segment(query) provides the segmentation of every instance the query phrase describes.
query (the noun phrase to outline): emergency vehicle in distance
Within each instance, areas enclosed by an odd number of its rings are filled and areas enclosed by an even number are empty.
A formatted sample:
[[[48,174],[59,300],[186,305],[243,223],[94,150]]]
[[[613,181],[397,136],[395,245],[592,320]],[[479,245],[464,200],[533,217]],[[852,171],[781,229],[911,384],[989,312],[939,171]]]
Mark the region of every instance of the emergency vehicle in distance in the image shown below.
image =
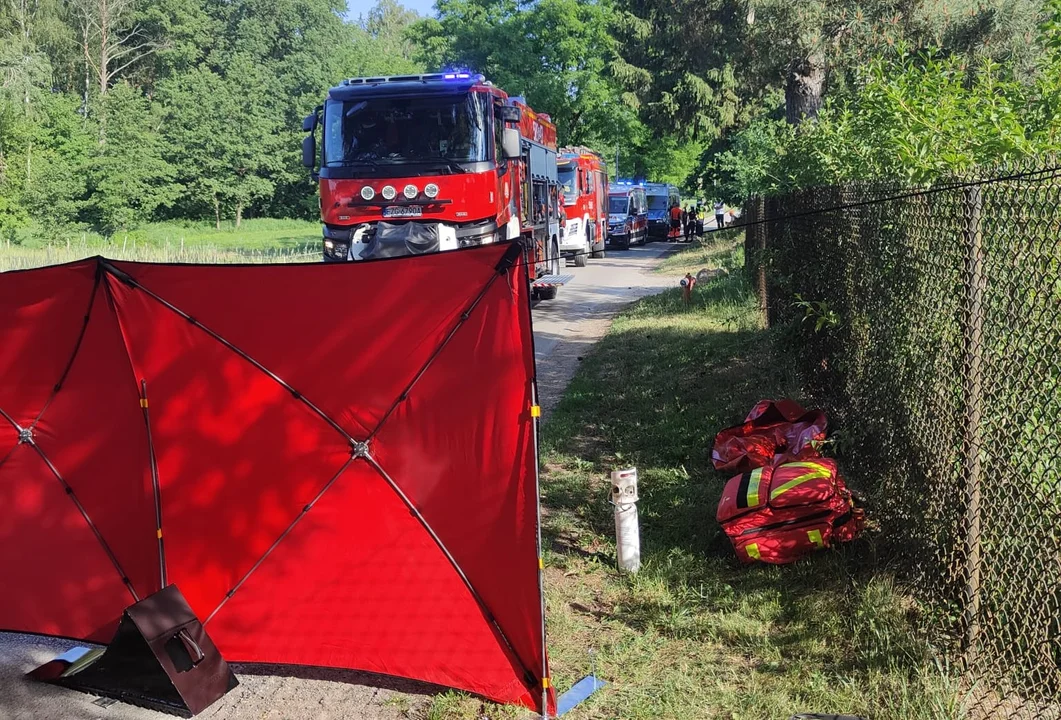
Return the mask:
[[[648,240],[647,200],[643,185],[627,181],[618,181],[609,188],[608,245],[615,247],[628,248],[635,244],[645,244]]]
[[[558,177],[563,189],[566,219],[560,250],[562,254],[572,256],[576,267],[585,267],[588,257],[603,258],[608,230],[607,206],[608,190],[608,177],[606,161],[597,153],[586,147],[567,147],[560,150],[558,162]]]
[[[428,253],[474,246],[503,240],[522,239],[536,294],[543,299],[553,298],[564,279],[560,277],[560,241],[556,130],[547,115],[534,113],[520,98],[512,98],[481,75],[464,72],[444,72],[430,74],[352,78],[329,90],[324,104],[303,120],[302,162],[319,182],[324,261],[331,263]],[[322,127],[322,143],[318,153],[316,128]]]
[[[649,236],[653,239],[667,239],[670,224],[669,209],[674,205],[680,203],[680,196],[678,188],[674,185],[663,183],[644,183],[648,206]]]

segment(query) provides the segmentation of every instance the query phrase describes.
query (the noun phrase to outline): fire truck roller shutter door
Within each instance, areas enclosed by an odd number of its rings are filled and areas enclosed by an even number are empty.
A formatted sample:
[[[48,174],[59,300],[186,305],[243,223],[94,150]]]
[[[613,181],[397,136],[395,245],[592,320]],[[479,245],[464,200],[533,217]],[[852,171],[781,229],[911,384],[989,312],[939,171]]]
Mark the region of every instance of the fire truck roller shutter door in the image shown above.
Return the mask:
[[[556,182],[558,179],[555,157],[550,155],[545,148],[537,145],[530,145],[530,171],[532,175]]]

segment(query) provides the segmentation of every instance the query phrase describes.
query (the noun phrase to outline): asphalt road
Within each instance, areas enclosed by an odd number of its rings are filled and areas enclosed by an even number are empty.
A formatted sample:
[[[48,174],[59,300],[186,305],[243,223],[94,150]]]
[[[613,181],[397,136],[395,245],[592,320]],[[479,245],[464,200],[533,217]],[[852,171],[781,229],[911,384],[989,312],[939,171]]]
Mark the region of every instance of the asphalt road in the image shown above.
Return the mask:
[[[575,279],[559,291],[557,299],[538,303],[533,312],[539,391],[546,422],[585,353],[607,330],[613,316],[632,301],[678,283],[678,278],[651,273],[661,257],[679,247],[672,243],[653,243],[623,251],[609,250],[606,259],[590,260],[585,268],[568,267],[562,271]],[[231,720],[394,720],[423,716],[438,688],[415,682],[363,673],[325,669],[235,665],[240,685],[198,717]],[[50,660],[77,643],[49,638],[0,633],[0,720],[70,719],[75,720],[157,720],[165,715],[120,703],[103,706],[92,696],[25,680],[26,672]]]
[[[587,267],[575,268],[571,263],[561,272],[575,276],[573,281],[560,289],[556,300],[538,302],[532,315],[538,376],[539,402],[543,409],[543,420],[547,421],[582,359],[593,344],[603,336],[615,314],[632,301],[676,284],[679,278],[651,272],[662,257],[682,246],[674,243],[655,242],[625,250],[608,250],[605,259],[589,259]]]

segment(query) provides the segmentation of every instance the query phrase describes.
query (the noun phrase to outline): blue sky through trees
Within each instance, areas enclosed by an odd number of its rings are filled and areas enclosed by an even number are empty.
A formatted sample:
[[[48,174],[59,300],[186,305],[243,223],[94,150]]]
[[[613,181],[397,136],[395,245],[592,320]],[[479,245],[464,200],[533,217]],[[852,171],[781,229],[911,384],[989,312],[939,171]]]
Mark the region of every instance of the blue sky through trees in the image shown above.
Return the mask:
[[[370,10],[377,4],[377,0],[348,0],[348,12],[347,17],[352,20],[356,19],[362,15],[367,15]],[[430,15],[434,15],[434,6],[435,0],[399,0],[400,4],[425,16]]]

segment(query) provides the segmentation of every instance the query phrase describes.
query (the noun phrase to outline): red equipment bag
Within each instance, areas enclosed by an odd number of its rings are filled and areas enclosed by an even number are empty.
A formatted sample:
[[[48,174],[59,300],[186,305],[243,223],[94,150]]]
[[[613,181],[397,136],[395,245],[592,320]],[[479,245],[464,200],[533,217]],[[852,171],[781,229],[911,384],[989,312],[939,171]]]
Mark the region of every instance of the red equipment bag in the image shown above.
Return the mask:
[[[739,559],[744,563],[759,561],[776,564],[793,562],[811,551],[854,539],[864,527],[864,512],[854,506],[851,495],[839,474],[834,459],[818,458],[755,469],[732,478],[727,483],[718,507],[717,518],[733,545]]]
[[[826,415],[820,410],[808,411],[792,400],[783,399],[778,401],[762,400],[751,411],[743,424],[724,429],[717,434],[712,452],[712,461],[716,470],[729,473],[743,473],[759,467],[797,460],[819,457],[817,446],[825,437],[827,426]]]

